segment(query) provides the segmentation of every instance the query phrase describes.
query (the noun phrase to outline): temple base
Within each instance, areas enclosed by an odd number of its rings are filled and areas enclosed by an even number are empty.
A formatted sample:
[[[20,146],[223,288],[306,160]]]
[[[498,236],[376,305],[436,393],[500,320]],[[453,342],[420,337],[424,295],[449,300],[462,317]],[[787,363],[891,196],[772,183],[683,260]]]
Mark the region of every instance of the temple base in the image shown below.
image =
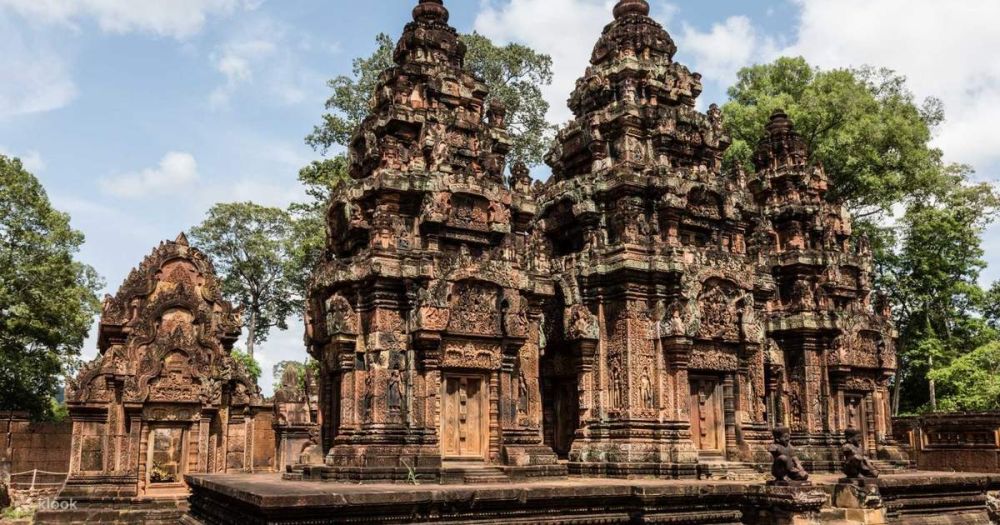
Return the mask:
[[[418,522],[490,524],[596,524],[673,523],[684,525],[748,525],[850,523],[879,523],[914,525],[963,524],[988,525],[987,491],[991,489],[989,476],[980,475],[916,472],[879,478],[873,488],[846,487],[838,484],[838,475],[819,475],[807,486],[769,486],[764,482],[588,479],[577,478],[531,483],[498,483],[460,487],[434,484],[378,486],[284,481],[270,475],[196,475],[187,477],[192,490],[189,513],[180,522],[191,525],[255,524],[291,525],[333,523],[377,523],[386,525]]]

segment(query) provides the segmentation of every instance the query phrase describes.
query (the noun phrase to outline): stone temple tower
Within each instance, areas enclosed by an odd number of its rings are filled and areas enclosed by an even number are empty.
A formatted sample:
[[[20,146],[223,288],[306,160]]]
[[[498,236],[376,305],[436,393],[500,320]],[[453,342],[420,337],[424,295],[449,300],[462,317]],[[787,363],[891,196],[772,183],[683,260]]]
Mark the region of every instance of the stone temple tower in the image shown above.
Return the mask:
[[[554,173],[540,200],[540,226],[549,242],[565,308],[566,332],[549,343],[542,371],[578,387],[542,392],[557,407],[579,410],[578,429],[565,429],[553,418],[555,450],[567,452],[571,472],[613,475],[695,475],[696,463],[761,459],[767,437],[763,398],[763,329],[758,291],[766,286],[746,254],[746,238],[754,208],[743,177],[721,173],[721,157],[731,141],[722,128],[721,113],[714,104],[705,115],[694,108],[701,89],[700,75],[672,60],[677,48],[668,33],[649,16],[649,6],[644,0],[623,0],[614,8],[614,20],[604,30],[593,51],[591,63],[568,100],[575,118],[559,135],[548,160]]]
[[[827,202],[828,180],[822,166],[809,164],[807,145],[782,110],[773,113],[754,157],[756,172],[750,184],[760,214],[750,250],[757,255],[764,271],[774,278],[774,292],[767,301],[768,367],[768,402],[771,422],[786,424],[792,429],[797,443],[817,468],[839,463],[838,445],[845,429],[858,429],[865,435],[865,447],[890,461],[903,458],[892,440],[888,381],[895,371],[894,333],[886,300],[879,298],[872,305],[871,279],[872,253],[864,235],[852,240],[851,218],[844,206]]]
[[[372,110],[350,145],[350,180],[338,188],[329,208],[327,259],[313,276],[307,338],[311,354],[321,362],[321,405],[326,467],[310,469],[311,475],[341,479],[406,479],[411,473],[436,479],[462,470],[448,465],[487,464],[502,475],[525,476],[564,471],[551,449],[542,444],[539,380],[539,327],[542,317],[541,300],[554,294],[551,283],[532,274],[542,268],[527,256],[527,228],[535,212],[525,171],[518,166],[509,186],[504,179],[505,157],[511,146],[505,127],[505,107],[488,99],[487,87],[462,68],[466,49],[451,26],[442,0],[421,0],[397,44],[393,67],[382,73],[371,103]]]

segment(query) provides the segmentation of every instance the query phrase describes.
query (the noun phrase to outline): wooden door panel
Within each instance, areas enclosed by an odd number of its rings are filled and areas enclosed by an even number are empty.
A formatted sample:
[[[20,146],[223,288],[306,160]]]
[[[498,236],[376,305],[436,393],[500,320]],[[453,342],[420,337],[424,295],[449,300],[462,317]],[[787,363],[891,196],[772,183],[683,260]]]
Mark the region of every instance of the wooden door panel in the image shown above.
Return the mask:
[[[697,448],[704,451],[723,451],[722,440],[724,433],[722,427],[721,400],[718,392],[719,381],[711,378],[691,378],[690,402],[691,430],[693,440]]]
[[[486,427],[488,412],[486,406],[486,396],[483,377],[447,377],[445,381],[441,432],[442,450],[445,457],[483,459],[488,439]]]

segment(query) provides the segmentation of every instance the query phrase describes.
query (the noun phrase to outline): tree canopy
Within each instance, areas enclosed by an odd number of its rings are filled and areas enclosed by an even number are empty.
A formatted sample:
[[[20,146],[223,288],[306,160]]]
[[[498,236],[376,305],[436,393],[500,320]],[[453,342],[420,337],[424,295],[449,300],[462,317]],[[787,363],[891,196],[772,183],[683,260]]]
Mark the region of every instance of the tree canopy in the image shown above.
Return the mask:
[[[39,181],[23,167],[19,160],[0,155],[0,411],[25,411],[37,418],[51,415],[60,377],[74,367],[85,339],[100,308],[96,292],[104,285],[92,267],[77,261],[76,257],[85,237],[71,227],[69,216],[54,209]]]
[[[291,314],[302,310],[302,297],[296,293],[291,241],[294,227],[292,219],[287,211],[246,202],[217,204],[210,209],[205,220],[191,230],[191,241],[211,257],[220,276],[222,290],[227,299],[245,308],[244,320],[247,331],[247,353],[252,359],[256,343],[265,341],[273,328],[287,329],[287,319]]]

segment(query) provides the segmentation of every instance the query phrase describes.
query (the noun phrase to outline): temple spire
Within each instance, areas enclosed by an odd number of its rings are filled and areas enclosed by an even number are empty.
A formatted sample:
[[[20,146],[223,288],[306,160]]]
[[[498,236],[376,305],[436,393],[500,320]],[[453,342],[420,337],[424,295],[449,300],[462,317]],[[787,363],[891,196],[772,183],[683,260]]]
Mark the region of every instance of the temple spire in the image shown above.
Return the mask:
[[[617,21],[629,15],[649,16],[650,10],[650,6],[646,0],[620,0],[614,8],[614,16]]]
[[[183,246],[189,246],[189,242],[184,232],[182,231],[175,240],[175,244]]]

